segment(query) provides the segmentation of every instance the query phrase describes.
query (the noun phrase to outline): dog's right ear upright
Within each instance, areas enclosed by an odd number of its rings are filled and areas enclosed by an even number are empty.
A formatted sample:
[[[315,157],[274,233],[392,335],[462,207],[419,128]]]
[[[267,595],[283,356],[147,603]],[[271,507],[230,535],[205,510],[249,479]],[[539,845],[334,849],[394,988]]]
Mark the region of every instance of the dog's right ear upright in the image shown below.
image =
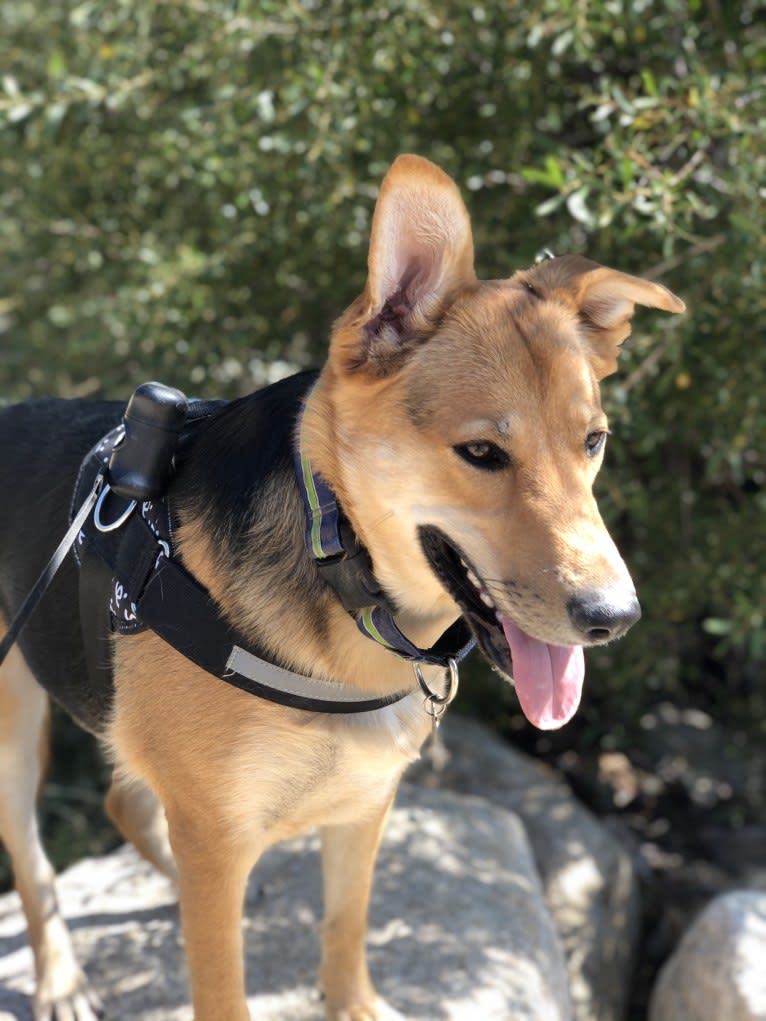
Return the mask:
[[[473,241],[469,216],[458,189],[450,177],[428,160],[412,155],[402,155],[396,159],[383,181],[374,214],[368,260],[368,279],[366,289],[354,311],[355,337],[342,328],[334,346],[346,369],[365,369],[380,377],[396,370],[413,347],[427,339],[440,315],[458,289],[476,280],[473,265]]]

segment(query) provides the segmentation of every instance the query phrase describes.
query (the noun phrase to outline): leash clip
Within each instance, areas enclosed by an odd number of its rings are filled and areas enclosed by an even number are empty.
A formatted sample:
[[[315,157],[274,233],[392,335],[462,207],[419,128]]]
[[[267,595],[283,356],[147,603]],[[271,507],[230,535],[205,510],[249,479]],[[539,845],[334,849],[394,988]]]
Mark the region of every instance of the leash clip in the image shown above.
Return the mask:
[[[100,532],[105,533],[116,530],[122,526],[128,519],[137,505],[136,499],[131,499],[128,505],[122,513],[112,522],[103,522],[101,515],[102,508],[106,498],[113,488],[106,482],[98,498],[94,511],[93,519],[96,527]]]

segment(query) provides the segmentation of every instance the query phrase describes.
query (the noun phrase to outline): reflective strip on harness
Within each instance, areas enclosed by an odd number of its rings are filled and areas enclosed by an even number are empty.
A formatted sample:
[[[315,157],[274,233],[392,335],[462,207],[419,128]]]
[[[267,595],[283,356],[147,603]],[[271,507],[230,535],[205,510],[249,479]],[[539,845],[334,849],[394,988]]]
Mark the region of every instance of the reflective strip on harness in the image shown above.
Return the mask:
[[[95,531],[90,538],[89,548],[104,559],[123,579],[126,589],[135,604],[138,619],[185,657],[210,674],[246,692],[290,708],[322,713],[358,713],[375,711],[407,697],[414,689],[365,698],[359,691],[299,674],[276,665],[244,647],[246,641],[224,618],[208,591],[176,561],[165,556],[158,557],[158,539],[144,519],[134,514],[118,532],[105,535]]]
[[[368,699],[362,697],[363,693],[340,684],[325,681],[292,672],[263,660],[244,649],[236,645],[232,649],[226,664],[228,669],[248,679],[271,686],[301,699],[330,701],[344,705],[348,703],[366,709],[358,708],[349,711],[367,711],[380,708],[399,700],[405,695],[413,692],[398,693],[391,696]]]

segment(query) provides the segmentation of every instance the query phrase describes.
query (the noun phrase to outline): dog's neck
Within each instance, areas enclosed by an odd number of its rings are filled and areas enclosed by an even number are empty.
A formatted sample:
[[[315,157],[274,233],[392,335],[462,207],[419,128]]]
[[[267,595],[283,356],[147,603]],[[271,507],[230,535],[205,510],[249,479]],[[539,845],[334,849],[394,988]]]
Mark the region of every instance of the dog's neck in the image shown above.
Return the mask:
[[[401,609],[379,583],[374,573],[372,558],[360,541],[344,514],[329,481],[314,465],[309,451],[311,434],[316,435],[321,416],[314,405],[316,386],[305,397],[295,436],[295,459],[296,481],[303,500],[306,521],[305,538],[306,550],[316,563],[324,580],[333,588],[345,609],[354,616],[360,632],[395,654],[415,663],[445,667],[452,661],[459,661],[473,648],[474,642],[464,621],[445,614],[431,615],[429,619]]]

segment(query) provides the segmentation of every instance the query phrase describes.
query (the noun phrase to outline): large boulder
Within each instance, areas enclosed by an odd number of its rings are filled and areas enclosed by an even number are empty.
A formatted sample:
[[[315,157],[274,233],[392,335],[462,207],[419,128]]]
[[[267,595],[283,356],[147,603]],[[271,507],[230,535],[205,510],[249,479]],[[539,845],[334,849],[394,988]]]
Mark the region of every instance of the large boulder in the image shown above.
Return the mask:
[[[629,855],[586,808],[577,801],[568,786],[549,767],[519,752],[480,723],[450,713],[442,726],[444,752],[434,760],[426,754],[410,771],[410,778],[428,786],[481,796],[519,816],[525,827],[543,883],[546,898],[567,959],[571,997],[576,1021],[620,1021],[625,1015],[640,928],[640,902],[638,881]]]
[[[676,950],[663,967],[652,995],[649,1016],[651,1021],[766,1021],[766,892],[741,890],[717,896],[689,927]]]
[[[476,798],[404,785],[388,826],[377,869],[369,938],[371,968],[383,996],[413,1021],[571,1021],[566,966],[523,826],[511,812]],[[108,1005],[108,1017],[144,1021],[180,1021],[191,1016],[173,890],[127,847],[112,855],[86,861],[64,872],[59,880],[60,897],[79,956],[97,992]],[[321,893],[315,838],[303,838],[271,850],[256,868],[249,889],[245,926],[251,1010],[258,1021],[319,1021],[324,1014],[315,990]],[[15,893],[0,898],[0,1021],[31,1021],[32,962]]]

